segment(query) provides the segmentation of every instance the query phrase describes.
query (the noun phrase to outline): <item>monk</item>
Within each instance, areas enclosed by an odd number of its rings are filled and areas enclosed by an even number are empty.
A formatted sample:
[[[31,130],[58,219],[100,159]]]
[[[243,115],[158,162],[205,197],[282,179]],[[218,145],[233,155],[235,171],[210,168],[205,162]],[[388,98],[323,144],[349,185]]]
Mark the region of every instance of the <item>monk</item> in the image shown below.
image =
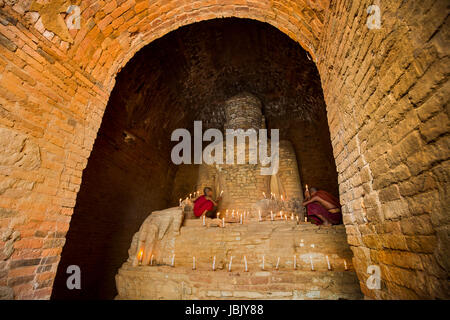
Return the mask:
[[[205,187],[203,191],[203,195],[194,200],[194,208],[193,210],[196,217],[201,217],[204,215],[210,218],[215,219],[217,214],[218,202],[222,199],[219,197],[215,200],[211,199],[213,194],[211,187]]]
[[[306,201],[303,202],[303,206],[307,207],[307,214],[314,224],[319,225],[333,225],[342,223],[342,219],[341,206],[338,199],[329,193],[325,191],[314,188],[310,188],[305,191],[305,197]]]

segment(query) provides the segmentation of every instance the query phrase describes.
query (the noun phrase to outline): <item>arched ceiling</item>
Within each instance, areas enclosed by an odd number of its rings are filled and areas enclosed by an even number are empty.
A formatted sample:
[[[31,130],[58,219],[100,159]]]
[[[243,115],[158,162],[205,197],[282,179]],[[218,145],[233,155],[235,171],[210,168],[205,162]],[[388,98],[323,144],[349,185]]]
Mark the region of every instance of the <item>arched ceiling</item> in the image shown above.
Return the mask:
[[[162,127],[167,135],[176,128],[191,127],[194,120],[203,120],[204,126],[222,128],[224,117],[222,106],[225,100],[234,95],[243,91],[248,91],[261,99],[268,124],[301,120],[311,120],[325,117],[325,107],[320,80],[315,64],[299,45],[277,29],[268,24],[252,20],[232,18],[226,18],[200,22],[180,28],[153,42],[138,52],[123,69],[119,74],[109,102],[111,108],[122,110],[128,130],[146,139]]]

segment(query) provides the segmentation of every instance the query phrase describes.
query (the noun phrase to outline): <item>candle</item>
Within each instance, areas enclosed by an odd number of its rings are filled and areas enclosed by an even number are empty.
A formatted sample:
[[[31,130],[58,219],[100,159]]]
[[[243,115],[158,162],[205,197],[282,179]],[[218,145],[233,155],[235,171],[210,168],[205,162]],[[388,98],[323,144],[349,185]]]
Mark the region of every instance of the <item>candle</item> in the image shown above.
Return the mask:
[[[243,222],[242,218],[242,214],[241,212],[240,219],[240,224],[244,223]]]
[[[174,263],[175,255],[174,253],[172,257],[172,262],[171,263],[172,267],[174,267]]]
[[[225,227],[225,218],[222,218],[222,227]]]
[[[279,267],[280,257],[278,257],[276,265],[276,269],[277,271]]]
[[[287,218],[287,214],[285,214],[284,218],[285,216],[285,221],[289,220]]]
[[[297,224],[299,222],[299,218],[300,217],[296,216]]]
[[[214,256],[213,259],[212,270],[215,271],[215,266],[216,256]]]
[[[280,211],[279,213],[280,215],[281,220],[283,218],[282,211]]]
[[[259,212],[259,221],[262,221],[261,211],[259,210],[258,214]]]
[[[296,255],[294,255],[294,270],[296,270],[297,266]]]
[[[189,197],[189,199],[193,198],[191,197],[192,195],[190,192]]]
[[[221,197],[223,193],[223,189],[220,193],[220,195]]]
[[[150,265],[153,265],[153,261],[154,255],[152,254],[151,256]]]
[[[310,254],[310,261],[311,267],[311,271],[314,271],[314,267],[312,257]]]
[[[291,220],[294,220],[294,214],[292,212],[291,216]]]
[[[181,206],[182,200],[180,197],[179,202],[179,206]]]
[[[245,255],[244,258],[245,272],[247,272],[248,271],[247,260]]]
[[[304,221],[307,222],[307,217],[305,215]]]
[[[283,197],[284,196],[280,195],[281,201],[284,201]]]
[[[196,260],[194,255],[193,258],[193,265],[192,269],[195,270],[196,268]]]
[[[328,270],[331,270],[330,262],[328,256],[329,255],[326,255],[326,259],[328,268]]]
[[[264,192],[262,192],[265,199],[266,199],[266,196]]]
[[[274,216],[272,210],[271,212],[271,221],[275,220],[274,219]]]
[[[231,272],[232,260],[232,258],[234,257],[230,256],[230,260],[229,264],[228,271]]]
[[[140,266],[142,263],[143,254],[143,250],[140,250],[138,256],[138,260]]]
[[[344,258],[344,266],[345,270],[348,270],[346,261]]]
[[[205,218],[206,218],[204,214],[202,220],[203,218],[203,226],[207,225],[206,224],[206,222]]]
[[[262,270],[264,270],[265,264],[265,257],[263,254],[262,261]]]
[[[306,191],[309,191],[308,186],[306,183],[305,187]]]

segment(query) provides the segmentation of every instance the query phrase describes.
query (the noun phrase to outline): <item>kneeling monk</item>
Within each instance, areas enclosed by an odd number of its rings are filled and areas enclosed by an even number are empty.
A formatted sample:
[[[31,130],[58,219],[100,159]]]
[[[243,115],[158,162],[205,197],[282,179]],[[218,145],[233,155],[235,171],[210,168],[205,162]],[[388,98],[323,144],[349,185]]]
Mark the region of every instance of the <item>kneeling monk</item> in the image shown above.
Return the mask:
[[[307,209],[307,214],[315,225],[322,225],[342,224],[342,219],[341,206],[338,199],[329,193],[325,191],[314,188],[310,188],[310,191],[308,190],[305,191],[305,199],[307,200],[302,203]]]
[[[212,218],[216,218],[218,203],[219,202],[221,198],[219,197],[215,202],[212,198],[212,189],[208,187],[205,187],[203,191],[204,191],[204,195],[201,196],[194,200],[194,208],[193,210],[196,217],[201,217],[202,215],[206,215],[206,217]]]

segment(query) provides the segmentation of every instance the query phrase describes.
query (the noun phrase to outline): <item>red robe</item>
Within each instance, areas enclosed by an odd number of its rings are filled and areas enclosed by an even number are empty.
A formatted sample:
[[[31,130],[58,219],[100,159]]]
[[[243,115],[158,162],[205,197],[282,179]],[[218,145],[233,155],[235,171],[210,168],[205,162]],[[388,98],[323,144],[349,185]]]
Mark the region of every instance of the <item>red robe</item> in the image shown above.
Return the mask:
[[[211,211],[214,207],[214,203],[210,200],[209,200],[203,195],[202,195],[194,201],[194,209],[193,209],[195,216],[199,217],[206,211],[204,210]]]
[[[319,218],[318,213],[326,218],[333,224],[342,224],[342,212],[331,213],[324,207],[318,202],[314,202],[307,205],[307,215],[311,218],[312,222],[318,225],[323,224],[323,221]],[[319,197],[324,200],[332,204],[336,208],[341,208],[341,206],[338,199],[329,193],[322,190],[320,190],[313,194]]]

